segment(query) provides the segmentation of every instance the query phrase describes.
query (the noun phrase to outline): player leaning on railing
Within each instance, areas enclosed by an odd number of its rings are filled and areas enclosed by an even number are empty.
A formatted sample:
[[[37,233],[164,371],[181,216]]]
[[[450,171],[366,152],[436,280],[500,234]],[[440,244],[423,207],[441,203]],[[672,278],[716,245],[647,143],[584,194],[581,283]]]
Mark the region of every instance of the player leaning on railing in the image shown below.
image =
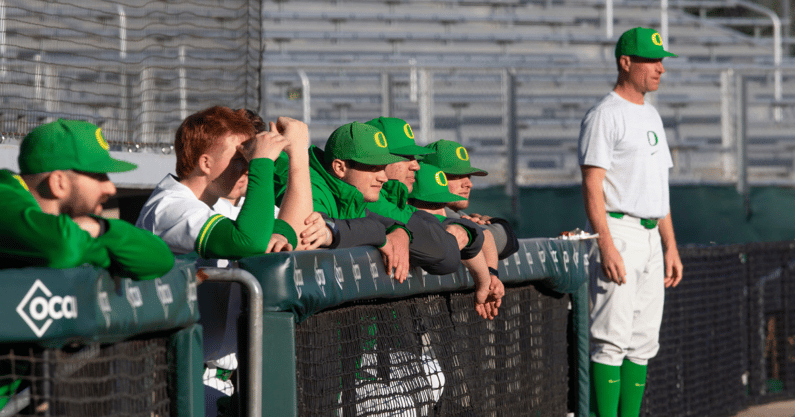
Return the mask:
[[[463,259],[462,262],[470,272],[476,282],[475,303],[476,310],[483,318],[492,319],[497,315],[501,300],[505,293],[503,284],[489,266],[487,262],[487,256],[496,260],[497,256],[496,248],[493,238],[490,233],[485,235],[483,249],[469,259]],[[446,205],[452,202],[465,200],[463,197],[450,193],[447,186],[448,182],[444,173],[440,168],[429,164],[421,163],[418,171],[415,185],[408,197],[409,203],[416,207],[437,217],[440,222],[447,219],[445,211]]]
[[[448,218],[461,218],[470,220],[481,226],[486,232],[492,235],[498,252],[497,259],[489,260],[489,267],[496,268],[496,262],[516,253],[519,248],[518,239],[509,222],[504,219],[490,216],[485,214],[469,213],[462,211],[469,207],[470,194],[473,184],[471,180],[471,176],[486,176],[489,172],[471,166],[470,158],[467,149],[458,143],[450,140],[441,139],[426,146],[426,147],[435,152],[430,153],[424,161],[441,169],[447,178],[448,188],[451,193],[464,198],[462,200],[450,202],[445,208],[445,213]]]
[[[103,204],[117,192],[107,173],[135,170],[136,165],[111,158],[108,145],[99,127],[87,122],[60,119],[33,129],[22,141],[18,160],[21,174],[17,175],[7,170],[0,170],[0,199],[3,203],[5,219],[0,225],[0,258],[3,268],[15,268],[37,266],[56,268],[68,268],[89,264],[107,269],[112,273],[136,279],[152,279],[166,274],[174,266],[174,256],[162,240],[153,234],[134,227],[125,221],[99,217]],[[0,410],[20,386],[22,380],[0,380]],[[0,361],[0,375],[8,375],[3,368],[8,364]]]
[[[309,149],[313,209],[321,213],[327,224],[327,238],[320,246],[328,248],[344,248],[369,245],[378,248],[382,255],[387,272],[401,282],[407,277],[409,266],[409,245],[411,237],[404,224],[369,211],[365,207],[365,203],[377,200],[383,184],[387,180],[384,171],[387,164],[406,159],[389,152],[384,134],[376,128],[362,123],[354,122],[338,127],[330,136],[323,150],[313,146]],[[285,197],[284,190],[289,178],[281,163],[283,156],[277,163],[276,177],[277,201]]]
[[[0,255],[4,267],[46,266],[56,268],[75,267],[86,263],[108,269],[113,273],[139,279],[148,279],[161,276],[173,268],[174,258],[163,241],[149,232],[144,232],[121,220],[98,217],[103,204],[117,192],[106,173],[128,171],[136,168],[135,164],[111,158],[108,147],[99,127],[87,122],[60,119],[33,129],[22,141],[18,160],[20,168],[19,176],[7,170],[0,171],[0,197],[3,201],[6,218],[1,227]]]
[[[378,201],[366,203],[366,208],[380,215],[394,219],[405,224],[412,236],[409,255],[410,266],[419,266],[430,274],[443,275],[458,271],[461,259],[470,259],[482,250],[483,238],[480,230],[473,222],[450,219],[446,219],[441,223],[433,216],[407,203],[408,197],[414,186],[416,172],[419,168],[418,158],[423,158],[434,151],[415,145],[413,132],[409,124],[401,118],[380,117],[366,122],[385,133],[390,153],[404,157],[404,160],[392,163],[386,166],[385,171],[388,181],[384,183]]]
[[[217,106],[193,114],[184,120],[176,134],[175,141],[177,176],[167,175],[158,185],[142,209],[136,225],[161,236],[175,254],[187,254],[195,251],[202,258],[227,260],[291,249],[297,246],[296,231],[322,237],[325,224],[321,221],[305,226],[304,221],[321,216],[312,216],[307,154],[308,130],[304,122],[282,117],[270,123],[270,131],[258,131],[246,111]],[[222,284],[204,283],[199,289],[201,323],[205,325],[204,343],[206,398],[207,415],[215,415],[216,400],[233,393],[234,389],[229,377],[236,367],[237,317],[240,311],[240,288]],[[274,161],[284,149],[289,157],[290,181],[277,219],[274,215],[274,187],[272,182]],[[220,213],[212,208],[221,197],[236,200],[245,194],[245,199],[238,213]],[[320,242],[316,239],[301,247],[310,249]]]

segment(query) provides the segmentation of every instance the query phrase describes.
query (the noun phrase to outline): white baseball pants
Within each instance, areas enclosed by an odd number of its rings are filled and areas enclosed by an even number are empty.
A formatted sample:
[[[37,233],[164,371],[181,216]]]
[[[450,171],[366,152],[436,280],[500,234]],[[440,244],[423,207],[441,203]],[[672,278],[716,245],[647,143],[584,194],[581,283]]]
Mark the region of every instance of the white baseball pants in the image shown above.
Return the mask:
[[[659,349],[659,334],[664,302],[664,265],[661,239],[658,227],[647,229],[641,225],[638,218],[625,215],[620,220],[607,215],[607,222],[615,245],[622,257],[626,272],[626,284],[619,285],[609,280],[602,271],[600,258],[590,264],[590,321],[591,361],[619,367],[625,358],[639,365],[647,365],[649,359],[655,356]]]

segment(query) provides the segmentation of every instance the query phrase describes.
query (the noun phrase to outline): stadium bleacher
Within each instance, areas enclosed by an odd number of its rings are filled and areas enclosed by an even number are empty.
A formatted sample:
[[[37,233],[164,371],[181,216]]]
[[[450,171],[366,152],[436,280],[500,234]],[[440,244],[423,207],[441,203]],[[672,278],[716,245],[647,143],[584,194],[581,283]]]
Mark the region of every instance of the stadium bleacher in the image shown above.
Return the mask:
[[[298,71],[304,69],[310,88],[312,141],[321,146],[334,127],[352,120],[366,120],[388,112],[409,121],[425,140],[444,138],[460,140],[477,151],[485,168],[503,172],[508,149],[504,84],[506,67],[515,69],[520,184],[570,184],[580,181],[574,153],[579,123],[585,111],[609,89],[616,79],[612,49],[618,32],[637,25],[660,27],[659,5],[632,0],[614,1],[612,38],[604,32],[604,2],[587,0],[525,1],[416,0],[350,1],[283,0],[256,6],[242,0],[209,7],[201,2],[168,2],[155,5],[137,0],[116,3],[88,2],[79,6],[47,2],[11,2],[6,8],[5,41],[1,69],[4,110],[0,120],[0,130],[9,144],[36,124],[60,116],[88,118],[103,126],[115,150],[168,153],[173,132],[184,114],[228,99],[230,106],[260,108],[266,117],[285,115],[303,119],[302,84]],[[672,1],[668,23],[669,45],[681,58],[668,60],[662,91],[649,97],[663,116],[670,140],[683,165],[674,170],[675,182],[734,181],[737,173],[715,169],[734,154],[732,141],[724,143],[721,72],[731,69],[749,76],[748,118],[750,179],[759,182],[787,181],[795,176],[781,160],[795,155],[790,133],[795,124],[795,96],[785,94],[776,101],[771,70],[773,59],[768,20],[752,17],[710,17],[710,10],[737,6],[706,1]],[[417,72],[425,70],[431,77],[431,107],[422,109]],[[795,65],[791,56],[784,59],[783,92],[795,91]],[[503,175],[490,175],[476,185],[495,184],[505,179]],[[753,36],[740,32],[737,27],[758,27]]]

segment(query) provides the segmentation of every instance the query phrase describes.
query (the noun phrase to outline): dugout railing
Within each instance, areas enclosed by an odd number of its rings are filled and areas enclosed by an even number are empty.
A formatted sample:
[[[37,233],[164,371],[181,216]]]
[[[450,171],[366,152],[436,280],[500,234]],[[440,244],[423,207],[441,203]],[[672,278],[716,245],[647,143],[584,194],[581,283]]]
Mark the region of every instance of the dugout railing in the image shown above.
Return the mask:
[[[202,329],[197,323],[199,316],[196,293],[196,268],[192,262],[177,261],[173,269],[162,277],[146,282],[111,276],[105,270],[88,266],[68,269],[30,268],[0,270],[0,279],[3,283],[0,306],[3,323],[0,327],[0,384],[11,399],[0,411],[0,415],[89,416],[203,416],[202,353]]]
[[[554,239],[522,239],[520,252],[501,262],[499,270],[508,290],[499,316],[491,323],[481,319],[472,312],[472,281],[464,269],[442,277],[424,274],[417,268],[403,285],[386,276],[376,250],[359,248],[349,251],[322,251],[266,256],[244,259],[239,266],[260,279],[265,296],[263,364],[263,415],[418,415],[440,416],[451,415],[588,415],[588,304],[586,243]],[[642,416],[732,416],[749,405],[795,398],[795,317],[791,307],[795,294],[795,241],[782,242],[680,247],[686,277],[677,288],[667,290],[659,353],[650,363]]]
[[[241,343],[241,370],[261,359],[262,385],[243,399],[260,398],[263,416],[366,415],[567,415],[588,415],[587,260],[585,243],[555,239],[522,239],[520,252],[500,262],[499,271],[508,288],[498,318],[484,321],[473,313],[472,280],[465,270],[445,276],[427,275],[416,269],[402,285],[386,275],[378,251],[369,248],[272,254],[240,260],[238,272],[254,276],[263,290],[262,346]],[[203,415],[202,334],[196,301],[196,268],[191,262],[180,261],[170,273],[154,281],[137,281],[109,276],[104,270],[88,267],[60,270],[33,268],[0,271],[4,284],[0,338],[0,378],[25,380],[25,384],[0,413],[5,417],[24,409],[27,415]],[[667,291],[660,352],[650,363],[643,416],[732,416],[747,406],[795,397],[795,319],[791,306],[795,293],[795,241],[730,245],[680,247],[686,277],[676,289]],[[237,379],[240,392],[251,388],[243,377]]]
[[[587,261],[584,242],[559,239],[522,239],[519,252],[500,262],[499,271],[507,289],[500,312],[493,322],[484,320],[475,314],[473,295],[474,283],[466,268],[444,276],[430,275],[415,267],[406,281],[400,284],[385,272],[378,250],[363,247],[344,250],[280,253],[241,259],[238,267],[253,274],[261,284],[263,292],[262,402],[263,416],[444,415],[565,415],[571,410],[578,410],[577,415],[588,416]]]

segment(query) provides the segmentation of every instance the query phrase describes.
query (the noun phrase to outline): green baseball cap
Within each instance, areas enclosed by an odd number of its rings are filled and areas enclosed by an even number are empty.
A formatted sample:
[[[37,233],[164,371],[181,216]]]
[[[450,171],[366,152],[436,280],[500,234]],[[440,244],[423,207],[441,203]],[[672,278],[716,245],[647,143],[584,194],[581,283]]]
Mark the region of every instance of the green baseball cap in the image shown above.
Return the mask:
[[[637,27],[627,31],[622,34],[617,42],[615,52],[615,57],[617,58],[623,55],[654,59],[669,57],[678,57],[675,54],[665,51],[662,43],[662,39],[659,33],[655,30],[650,28]]]
[[[357,122],[352,122],[337,128],[330,136],[325,146],[325,161],[328,165],[335,159],[350,160],[369,165],[384,165],[405,160],[405,158],[390,153],[386,137],[382,131],[375,127]]]
[[[489,174],[486,171],[472,167],[467,150],[456,142],[442,139],[425,146],[430,149],[436,152],[428,155],[423,158],[424,162],[440,167],[447,175],[465,175],[469,174],[477,176],[485,176]]]
[[[465,200],[467,199],[449,192],[447,179],[445,173],[439,167],[423,162],[419,162],[420,168],[416,173],[416,181],[414,184],[412,192],[409,194],[409,198],[434,203],[446,203]]]
[[[58,119],[57,121],[45,124],[34,128],[22,141],[18,158],[18,162],[21,174],[32,174],[62,170],[73,170],[94,173],[124,172],[134,169],[138,166],[132,163],[112,158],[109,152],[109,146],[102,135],[101,129],[96,125],[83,121]]]
[[[399,118],[385,117],[381,117],[371,120],[365,123],[379,129],[385,134],[389,142],[389,149],[392,154],[407,156],[427,155],[434,152],[432,150],[416,145],[412,128],[407,122]]]

